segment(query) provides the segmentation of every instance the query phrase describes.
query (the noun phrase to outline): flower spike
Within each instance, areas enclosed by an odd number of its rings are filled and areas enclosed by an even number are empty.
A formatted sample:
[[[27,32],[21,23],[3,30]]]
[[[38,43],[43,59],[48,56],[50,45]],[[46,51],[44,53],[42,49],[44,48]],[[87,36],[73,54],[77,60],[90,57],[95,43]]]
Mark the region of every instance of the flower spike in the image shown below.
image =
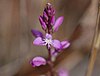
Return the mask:
[[[58,31],[58,30],[62,23],[64,19],[64,18],[63,16],[59,17],[56,21],[55,16],[55,10],[51,4],[49,3],[47,3],[46,7],[44,9],[43,14],[39,16],[39,20],[42,28],[45,33],[46,34],[41,34],[43,33],[37,30],[32,29],[31,31],[33,35],[34,36],[36,37],[34,41],[33,42],[34,45],[41,46],[46,46],[46,47],[48,51],[48,58],[46,59],[42,57],[38,56],[33,58],[30,62],[30,64],[34,67],[39,67],[39,66],[48,64],[50,66],[50,70],[48,74],[48,76],[53,76],[54,74],[52,73],[55,73],[53,69],[54,63],[53,63],[56,59],[60,52],[61,54],[62,50],[68,48],[70,45],[71,44],[67,41],[60,41],[56,39],[53,39],[52,34],[57,31]],[[57,75],[58,76],[68,76],[68,72],[67,72],[64,70],[59,70],[57,73],[56,71]]]

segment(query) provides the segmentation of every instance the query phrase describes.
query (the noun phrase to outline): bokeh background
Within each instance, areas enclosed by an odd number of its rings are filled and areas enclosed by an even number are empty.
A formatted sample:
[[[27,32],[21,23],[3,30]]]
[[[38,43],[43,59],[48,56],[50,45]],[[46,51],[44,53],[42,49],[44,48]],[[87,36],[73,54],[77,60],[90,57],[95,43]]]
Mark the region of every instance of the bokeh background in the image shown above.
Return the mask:
[[[89,58],[89,52],[91,51],[94,35],[96,24],[97,13],[98,5],[98,0],[0,0],[0,76],[37,76],[40,74],[44,73],[45,71],[44,69],[48,68],[48,66],[37,68],[36,69],[32,68],[30,64],[29,63],[30,59],[31,59],[35,56],[42,56],[47,57],[48,54],[46,48],[44,47],[33,46],[31,42],[35,39],[34,38],[31,33],[31,30],[32,28],[37,29],[42,31],[38,18],[41,13],[42,15],[43,7],[44,9],[46,3],[49,2],[55,7],[56,11],[56,18],[60,16],[64,16],[64,21],[58,32],[57,31],[54,35],[54,38],[56,38],[60,40],[68,40],[71,42],[71,46],[67,49],[65,49],[63,53],[59,55],[56,62],[55,63],[55,70],[60,69],[58,68],[63,68],[69,71],[70,76],[85,76],[87,69]],[[100,53],[98,50],[98,52],[92,75],[93,76],[100,76]]]

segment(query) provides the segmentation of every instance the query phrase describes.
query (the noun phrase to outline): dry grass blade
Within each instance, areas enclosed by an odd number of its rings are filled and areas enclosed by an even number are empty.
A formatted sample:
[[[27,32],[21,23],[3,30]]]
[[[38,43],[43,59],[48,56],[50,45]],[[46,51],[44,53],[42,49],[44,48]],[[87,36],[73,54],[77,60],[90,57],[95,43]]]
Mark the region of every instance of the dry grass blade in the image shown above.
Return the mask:
[[[99,0],[98,7],[97,19],[96,22],[97,20],[96,26],[96,30],[95,30],[93,42],[92,47],[90,54],[89,62],[88,67],[86,74],[86,76],[91,76],[92,74],[93,69],[96,58],[99,47],[100,42],[100,38],[99,27],[100,21],[99,23],[100,19],[100,2]]]

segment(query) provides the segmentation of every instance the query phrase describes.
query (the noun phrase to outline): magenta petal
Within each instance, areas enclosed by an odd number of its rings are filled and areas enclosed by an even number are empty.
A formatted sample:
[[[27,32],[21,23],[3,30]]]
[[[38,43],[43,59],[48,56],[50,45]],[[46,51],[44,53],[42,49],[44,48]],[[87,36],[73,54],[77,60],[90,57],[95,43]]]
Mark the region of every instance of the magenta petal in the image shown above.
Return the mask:
[[[55,16],[52,16],[51,21],[51,25],[54,25],[55,23]]]
[[[30,64],[34,67],[44,65],[46,65],[46,60],[42,57],[37,57],[33,58],[30,62]]]
[[[57,31],[59,27],[62,23],[64,18],[63,16],[62,16],[58,18],[55,23],[53,28],[55,32],[56,31]]]
[[[62,48],[63,49],[64,49],[70,46],[70,43],[67,41],[63,41],[61,42]]]
[[[62,69],[58,71],[58,76],[69,76],[68,72]]]
[[[58,54],[59,53],[54,50],[56,49],[52,49],[51,51],[51,55],[54,57],[56,57]]]
[[[47,21],[48,19],[48,17],[45,11],[43,12],[43,16]]]
[[[46,30],[47,27],[46,26],[45,22],[43,21],[43,17],[41,16],[40,15],[39,20],[41,25],[44,31],[45,30]]]
[[[32,29],[31,31],[34,36],[37,37],[42,37],[43,39],[43,35],[42,32],[38,31],[39,30]]]
[[[43,41],[41,37],[37,37],[33,42],[33,44],[38,45],[43,45],[44,42]]]
[[[52,39],[52,35],[47,33],[46,34],[46,38],[48,39]]]
[[[52,45],[54,47],[57,49],[61,49],[61,44],[59,40],[53,40]]]

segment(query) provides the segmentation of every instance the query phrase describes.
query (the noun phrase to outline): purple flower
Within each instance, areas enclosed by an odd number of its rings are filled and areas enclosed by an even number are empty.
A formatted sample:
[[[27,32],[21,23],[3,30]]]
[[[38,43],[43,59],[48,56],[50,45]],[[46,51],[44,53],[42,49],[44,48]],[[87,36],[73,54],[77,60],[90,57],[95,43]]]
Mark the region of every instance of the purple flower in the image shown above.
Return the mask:
[[[52,38],[52,34],[57,31],[58,31],[58,30],[64,19],[64,18],[63,16],[59,17],[56,21],[55,18],[55,10],[50,3],[47,3],[46,7],[44,8],[43,15],[40,15],[39,18],[40,23],[42,28],[45,32],[45,35],[41,34],[43,33],[37,30],[32,29],[31,31],[33,35],[34,37],[35,35],[35,40],[33,42],[34,45],[42,46],[46,46],[48,51],[48,56],[49,54],[47,61],[45,58],[38,56],[33,58],[30,62],[30,63],[33,67],[37,67],[42,65],[46,65],[48,63],[50,65],[51,69],[53,69],[52,64],[53,66],[53,62],[57,59],[56,58],[60,52],[62,52],[61,50],[69,47],[70,45],[71,44],[67,41],[62,41],[60,42],[59,40],[55,39]],[[58,74],[57,76],[68,76],[68,72],[67,72],[64,70],[60,70],[59,69]]]
[[[43,36],[43,35],[40,31],[32,29],[32,33],[36,38],[33,42],[33,44],[38,45],[44,45],[49,47],[52,46],[55,48],[55,52],[54,50],[53,54],[57,52],[59,52],[63,49],[67,48],[71,45],[70,44],[68,41],[64,41],[60,42],[59,40],[54,39],[53,41],[52,36],[53,35],[46,33],[46,36]]]
[[[61,48],[61,44],[59,40],[54,39],[53,41],[52,39],[52,35],[47,33],[46,34],[45,38],[39,37],[36,38],[33,42],[33,44],[38,45],[44,45],[49,47],[52,46],[57,49],[60,49]]]
[[[43,12],[43,15],[39,17],[39,20],[43,30],[46,30],[44,31],[48,30],[49,34],[51,32],[53,32],[52,28],[55,22],[55,11],[51,4],[49,3],[48,2]]]
[[[58,72],[58,76],[69,76],[68,72],[62,69],[61,68]]]
[[[61,44],[61,48],[59,49],[54,49],[56,50],[53,49],[51,53],[53,56],[57,56],[59,52],[60,52],[64,49],[68,48],[70,45],[71,44],[67,41],[62,41]]]
[[[43,12],[43,16],[40,16],[39,19],[41,25],[43,30],[47,31],[48,29],[48,33],[54,32],[58,31],[59,27],[62,23],[64,18],[63,16],[59,17],[55,22],[55,10],[50,3],[47,3],[47,4]]]
[[[40,56],[33,58],[30,62],[30,64],[34,67],[44,65],[46,65],[46,60],[42,57],[38,57]]]

